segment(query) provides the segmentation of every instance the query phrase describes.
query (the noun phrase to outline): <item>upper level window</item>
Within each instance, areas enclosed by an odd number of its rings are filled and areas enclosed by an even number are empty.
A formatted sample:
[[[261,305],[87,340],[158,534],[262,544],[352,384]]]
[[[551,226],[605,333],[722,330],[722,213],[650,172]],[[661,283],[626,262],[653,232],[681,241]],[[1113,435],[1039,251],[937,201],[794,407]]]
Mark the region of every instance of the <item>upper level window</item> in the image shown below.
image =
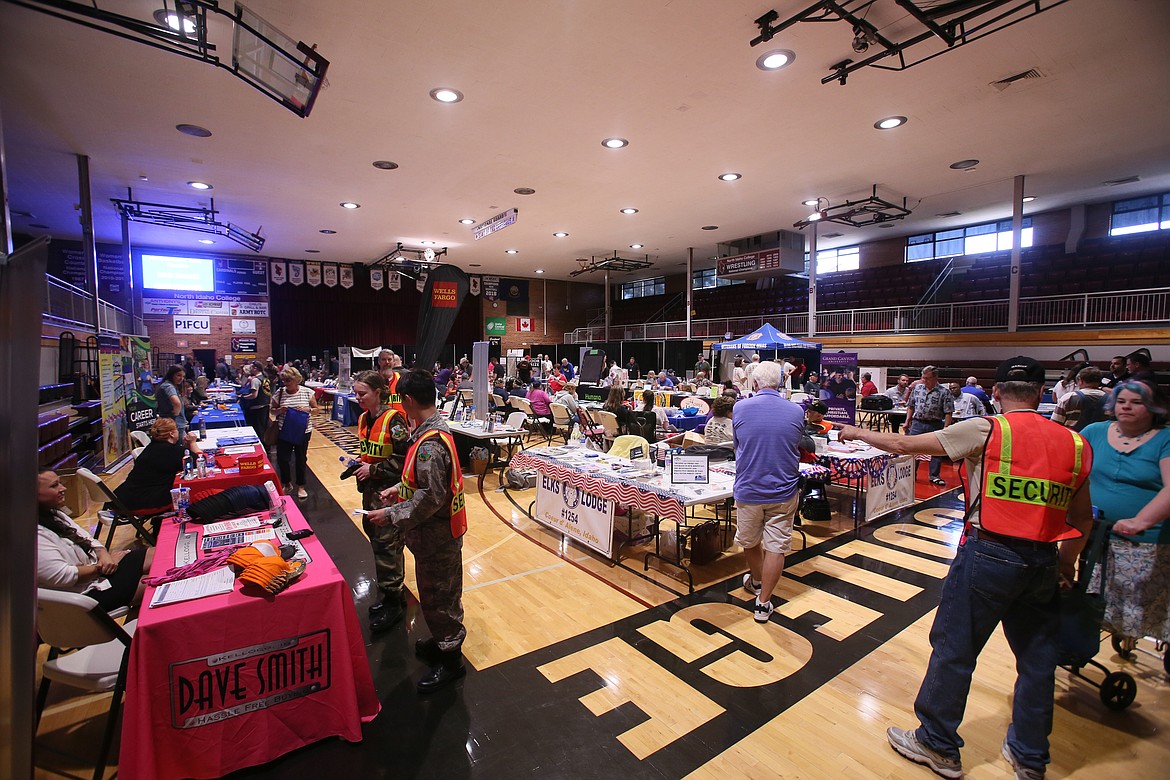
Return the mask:
[[[622,300],[665,294],[665,288],[664,277],[656,277],[654,278],[624,283],[620,287],[620,297]]]
[[[693,289],[704,289],[734,285],[739,284],[743,284],[745,280],[735,280],[718,277],[715,268],[692,272],[692,285]]]
[[[835,249],[817,251],[817,275],[833,273],[840,271],[857,270],[859,266],[859,246],[854,246]]]
[[[1170,228],[1170,192],[1159,195],[1152,195],[1113,202],[1110,236],[1118,236]]]
[[[1012,243],[1012,219],[996,222],[907,237],[906,263],[932,259],[981,254],[1010,250]],[[1026,217],[1022,219],[1021,248],[1031,247],[1033,242],[1032,218]]]

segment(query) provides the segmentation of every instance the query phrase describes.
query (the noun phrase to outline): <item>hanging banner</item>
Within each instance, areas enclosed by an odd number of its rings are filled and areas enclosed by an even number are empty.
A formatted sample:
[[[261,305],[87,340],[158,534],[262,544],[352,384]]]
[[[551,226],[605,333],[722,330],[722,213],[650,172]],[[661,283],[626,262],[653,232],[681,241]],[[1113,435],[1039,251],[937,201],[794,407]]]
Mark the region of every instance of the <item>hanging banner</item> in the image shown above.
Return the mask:
[[[269,317],[269,304],[266,302],[259,303],[255,302],[230,303],[230,315],[234,317]]]
[[[595,550],[607,557],[611,556],[614,522],[614,504],[610,499],[584,491],[566,481],[562,482],[541,473],[539,480],[534,519],[538,522]]]
[[[103,465],[110,466],[114,464],[129,450],[128,430],[121,337],[98,336],[98,367],[100,386],[102,425]]]
[[[866,490],[866,522],[892,511],[909,506],[914,503],[915,465],[914,457],[909,455],[888,458],[884,469],[869,472]]]
[[[833,423],[854,425],[856,418],[857,369],[858,363],[857,353],[834,352],[821,354],[820,362],[822,379],[820,397],[829,407],[824,419]]]
[[[479,240],[493,233],[503,229],[517,222],[518,210],[513,208],[492,217],[473,228],[474,239]]]
[[[282,260],[271,262],[269,267],[270,271],[270,277],[272,282],[279,285],[285,283],[287,276],[286,262]]]
[[[346,347],[340,347],[338,351],[338,356],[339,368],[337,380],[337,385],[338,389],[348,391],[352,386],[352,357],[351,350]]]
[[[315,287],[320,285],[321,281],[321,263],[317,261],[306,261],[305,266],[306,280],[309,285]]]
[[[485,298],[491,301],[497,300],[499,296],[499,287],[500,277],[484,275],[482,278],[482,288]]]
[[[295,286],[300,286],[304,280],[304,264],[300,261],[289,261],[288,266],[288,279],[291,284]]]
[[[502,336],[506,335],[506,317],[488,317],[485,322],[485,335],[489,336]]]
[[[476,296],[480,295],[481,289],[481,279],[479,275],[469,277],[469,293]]]
[[[232,319],[232,334],[243,334],[256,335],[256,319]]]
[[[423,292],[426,286],[428,275],[428,271],[423,271],[419,276],[419,277],[416,281],[416,288],[419,292]]]
[[[463,271],[452,265],[443,264],[433,268],[427,276],[427,282],[419,308],[416,343],[417,347],[416,366],[430,366],[434,363],[447,339],[468,291],[468,277]]]
[[[370,271],[370,282],[372,289],[377,290],[383,289],[384,283],[384,270],[380,268],[372,268]]]
[[[348,264],[344,264],[340,266],[340,286],[346,289],[351,289],[354,285],[354,277],[353,266]]]
[[[322,265],[323,280],[325,287],[336,287],[338,280],[338,266],[334,263],[326,263]]]
[[[156,405],[152,374],[150,341],[148,337],[130,336],[121,336],[121,349],[123,386],[129,431],[141,431],[148,430],[156,417]]]
[[[401,274],[397,271],[392,270],[387,273],[387,288],[396,292],[401,289]]]

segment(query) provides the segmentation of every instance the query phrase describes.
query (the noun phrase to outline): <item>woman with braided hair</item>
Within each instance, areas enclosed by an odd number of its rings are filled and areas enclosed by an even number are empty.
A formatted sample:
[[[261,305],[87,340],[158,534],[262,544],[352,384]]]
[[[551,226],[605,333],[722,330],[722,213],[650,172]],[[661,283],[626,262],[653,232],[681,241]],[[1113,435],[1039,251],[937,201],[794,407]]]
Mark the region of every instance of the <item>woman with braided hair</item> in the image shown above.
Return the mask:
[[[86,531],[75,524],[62,510],[65,504],[66,490],[56,473],[50,469],[41,469],[38,474],[38,546],[37,565],[38,587],[84,594],[92,598],[106,611],[140,603],[144,589],[140,584],[141,576],[148,571],[153,555],[153,549],[136,548],[112,554]]]

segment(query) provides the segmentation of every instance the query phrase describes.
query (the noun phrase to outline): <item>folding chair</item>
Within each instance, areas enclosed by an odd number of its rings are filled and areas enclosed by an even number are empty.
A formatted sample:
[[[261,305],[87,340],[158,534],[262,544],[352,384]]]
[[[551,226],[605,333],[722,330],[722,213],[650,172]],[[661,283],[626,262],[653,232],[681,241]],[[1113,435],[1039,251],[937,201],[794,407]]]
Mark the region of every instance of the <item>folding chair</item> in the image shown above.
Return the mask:
[[[137,446],[145,447],[149,445],[151,441],[149,435],[144,431],[131,431],[129,434],[130,438],[135,442],[137,442]]]
[[[552,412],[554,433],[559,433],[563,436],[566,444],[568,444],[572,436],[573,428],[575,423],[566,405],[556,402],[551,402],[550,407]]]
[[[534,432],[545,439],[546,444],[551,444],[552,436],[550,427],[546,427],[546,424],[551,424],[551,420],[545,417],[536,416],[529,400],[525,398],[513,397],[512,402],[515,407],[526,415],[526,426],[529,431],[529,439]]]
[[[621,433],[620,425],[615,413],[604,410],[600,410],[596,412],[596,416],[603,429],[605,439],[610,445]]]
[[[599,451],[607,451],[613,441],[607,438],[604,426],[597,423],[592,417],[590,411],[583,406],[579,406],[577,411],[578,423],[587,440]]]
[[[105,543],[107,549],[111,545],[116,528],[123,525],[133,525],[139,538],[153,546],[155,542],[155,533],[146,528],[146,523],[153,522],[157,525],[158,520],[172,513],[171,507],[161,507],[144,510],[130,510],[102,480],[88,469],[82,468],[76,472],[84,482],[91,500],[99,504],[110,504],[113,510],[99,512],[99,517],[104,524],[108,519],[109,529]]]
[[[74,593],[38,588],[37,617],[37,630],[42,640],[51,645],[50,653],[42,669],[42,681],[38,694],[35,722],[38,726],[47,699],[50,683],[54,681],[90,692],[113,692],[104,736],[93,775],[94,780],[99,780],[103,777],[121,709],[129,657],[129,650],[136,624],[133,620],[120,627],[91,597]],[[80,648],[74,652],[62,655],[62,648]]]

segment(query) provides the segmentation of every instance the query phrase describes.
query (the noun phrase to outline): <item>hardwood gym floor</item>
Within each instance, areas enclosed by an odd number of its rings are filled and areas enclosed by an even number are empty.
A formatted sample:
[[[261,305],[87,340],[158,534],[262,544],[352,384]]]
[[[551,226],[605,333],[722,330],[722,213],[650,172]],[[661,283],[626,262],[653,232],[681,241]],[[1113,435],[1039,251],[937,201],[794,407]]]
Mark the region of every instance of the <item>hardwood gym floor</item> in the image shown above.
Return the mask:
[[[772,622],[758,626],[747,609],[751,596],[740,587],[743,554],[733,547],[711,565],[697,568],[694,596],[668,565],[643,573],[640,555],[615,568],[552,534],[523,515],[489,476],[482,495],[468,476],[470,527],[463,547],[469,676],[454,689],[423,698],[412,687],[422,668],[411,652],[413,640],[428,633],[412,599],[406,625],[368,642],[368,654],[384,709],[357,746],[330,739],[238,776],[284,778],[343,772],[354,778],[645,777],[835,777],[912,778],[933,776],[895,755],[884,739],[887,725],[913,725],[912,703],[929,654],[927,634],[962,516],[953,491],[864,528],[856,539],[842,521],[808,527],[809,547],[790,556]],[[1106,710],[1095,688],[1059,669],[1050,777],[1163,778],[1170,758],[1170,685],[1160,659],[1141,651],[1131,662],[1117,657],[1106,640],[1097,659],[1138,678],[1137,700],[1123,712]],[[310,446],[310,498],[299,503],[350,584],[362,619],[372,596],[372,561],[367,543],[350,511],[360,504],[352,483],[339,480],[340,462],[345,437],[322,420]],[[1003,635],[997,633],[980,659],[963,728],[965,770],[975,780],[1012,777],[998,750],[1008,721],[1014,669]],[[38,778],[84,777],[104,722],[105,696],[73,697],[57,690],[42,722],[37,742]],[[511,494],[526,509],[534,491]],[[407,553],[407,587],[414,589],[411,555]]]

